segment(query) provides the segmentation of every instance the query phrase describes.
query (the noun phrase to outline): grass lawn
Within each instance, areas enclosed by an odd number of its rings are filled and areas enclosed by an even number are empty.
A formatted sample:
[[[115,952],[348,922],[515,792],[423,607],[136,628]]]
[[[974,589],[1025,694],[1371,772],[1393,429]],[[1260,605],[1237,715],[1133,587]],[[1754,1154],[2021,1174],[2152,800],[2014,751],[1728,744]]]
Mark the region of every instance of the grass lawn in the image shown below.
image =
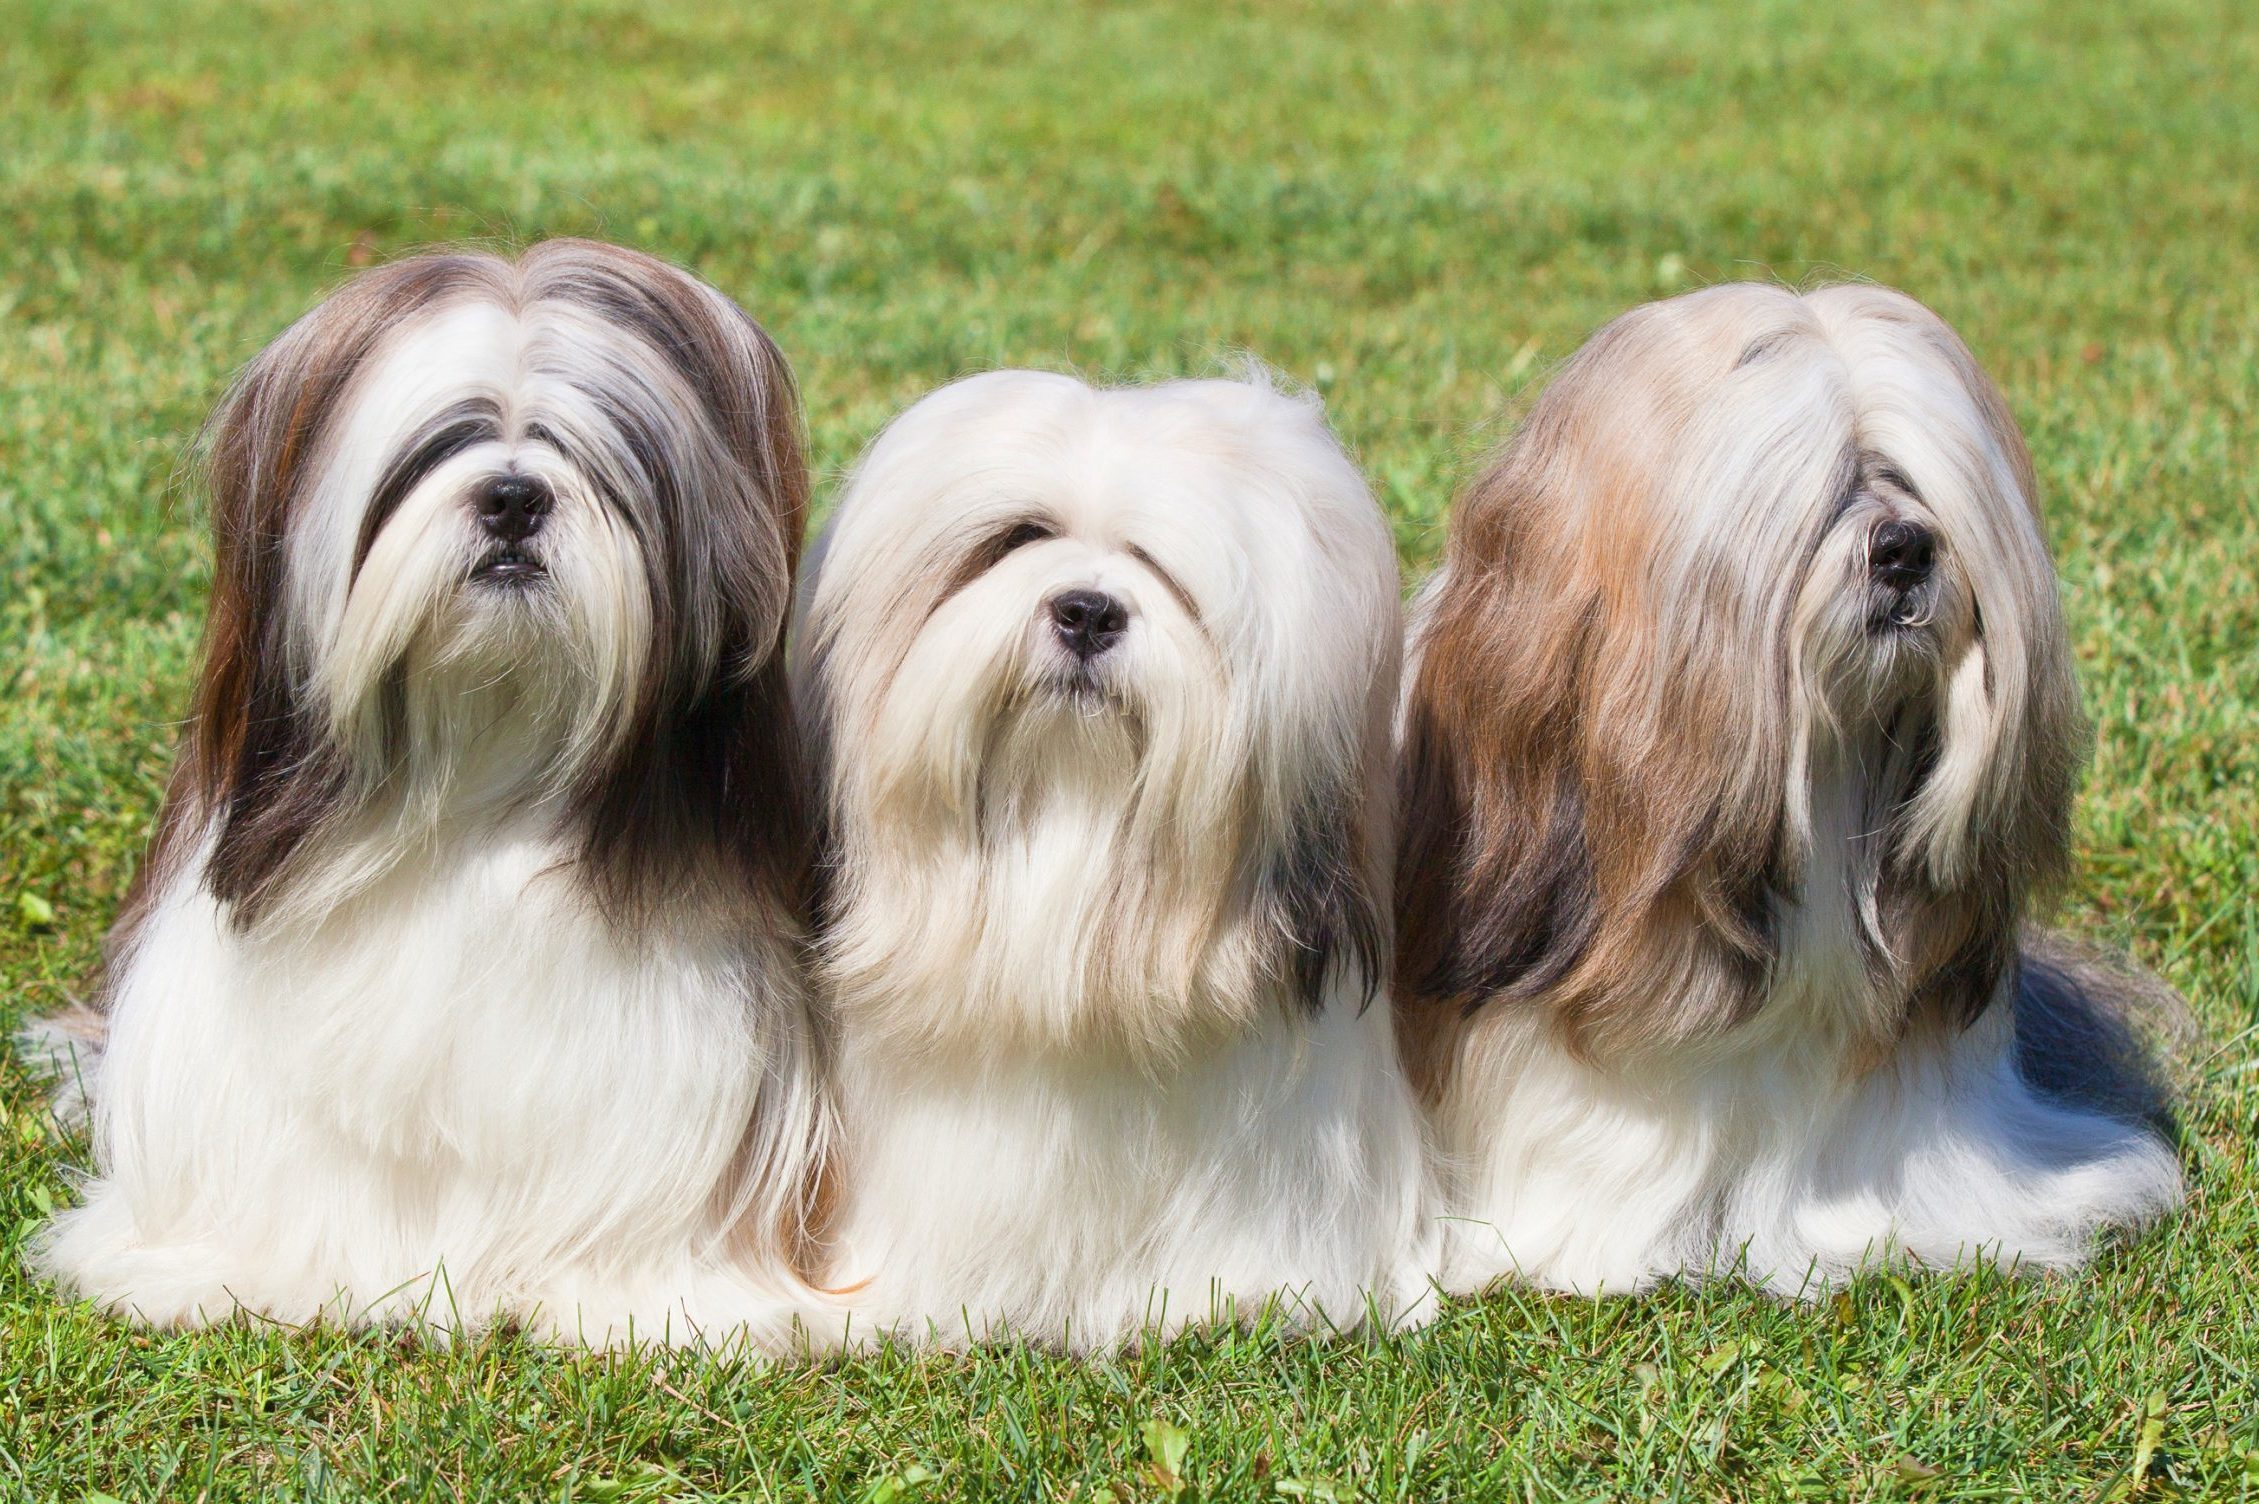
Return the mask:
[[[1630,303],[1722,278],[1865,276],[1911,289],[1959,326],[2005,387],[2036,448],[2097,746],[2065,917],[2161,970],[2192,997],[2203,1029],[2182,1063],[2190,1211],[2075,1282],[1878,1278],[1808,1310],[1725,1289],[1594,1303],[1501,1294],[1384,1345],[1202,1339],[1115,1362],[894,1357],[804,1373],[668,1357],[574,1357],[503,1338],[442,1352],[383,1338],[252,1330],[152,1338],[57,1301],[25,1278],[17,1255],[84,1149],[57,1136],[19,1065],[0,1063],[0,1498],[1054,1499],[2239,1497],[2259,1492],[2259,1162],[2259,490],[2259,10],[2233,0],[1867,5],[1152,3],[391,3],[327,7],[0,0],[0,1022],[61,1003],[88,971],[147,831],[184,700],[209,568],[199,516],[174,481],[190,436],[230,371],[351,267],[432,240],[593,233],[696,266],[764,319],[801,373],[825,492],[891,411],[957,372],[1029,361],[1128,376],[1202,370],[1244,348],[1321,389],[1396,520],[1408,576],[1434,554],[1446,501],[1513,405],[1592,328]]]

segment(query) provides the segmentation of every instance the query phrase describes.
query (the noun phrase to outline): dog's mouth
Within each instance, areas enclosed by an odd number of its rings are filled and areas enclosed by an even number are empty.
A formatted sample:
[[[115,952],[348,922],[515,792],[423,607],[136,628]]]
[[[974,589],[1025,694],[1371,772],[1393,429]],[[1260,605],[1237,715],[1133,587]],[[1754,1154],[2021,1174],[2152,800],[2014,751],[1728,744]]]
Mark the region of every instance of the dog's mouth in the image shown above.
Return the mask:
[[[1870,605],[1867,621],[1869,631],[1877,635],[1892,636],[1916,632],[1930,625],[1934,617],[1934,603],[1931,590],[1923,589],[1903,593],[1893,592],[1882,593]]]
[[[1060,664],[1044,676],[1041,685],[1044,696],[1055,703],[1065,704],[1084,716],[1126,710],[1119,693],[1091,660]]]
[[[546,566],[517,546],[504,546],[486,555],[470,571],[469,579],[472,583],[507,590],[526,589],[547,577]]]

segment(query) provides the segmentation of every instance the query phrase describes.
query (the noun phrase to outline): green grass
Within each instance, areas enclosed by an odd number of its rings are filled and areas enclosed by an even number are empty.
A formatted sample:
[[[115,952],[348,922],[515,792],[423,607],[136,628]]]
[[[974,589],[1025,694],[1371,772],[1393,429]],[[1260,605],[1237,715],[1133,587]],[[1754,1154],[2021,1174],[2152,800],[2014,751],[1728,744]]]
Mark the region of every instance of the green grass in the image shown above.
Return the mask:
[[[825,487],[893,409],[956,372],[1017,361],[1127,376],[1197,370],[1246,348],[1321,389],[1396,519],[1408,570],[1432,557],[1446,500],[1509,408],[1595,325],[1632,302],[1725,277],[1859,275],[1911,288],[1960,326],[2005,386],[2036,447],[2099,749],[2080,817],[2082,864],[2065,915],[2164,972],[2193,998],[2203,1031],[2184,1063],[2189,1213],[2075,1282],[1878,1278],[1811,1310],[1724,1290],[1594,1304],[1511,1295],[1456,1306],[1429,1332],[1378,1346],[1217,1337],[1112,1362],[896,1357],[805,1373],[666,1357],[575,1357],[502,1338],[443,1352],[375,1336],[134,1333],[35,1288],[17,1257],[83,1146],[58,1141],[20,1067],[0,1067],[0,1498],[966,1498],[2239,1497],[2259,1492],[2259,1173],[2251,1143],[2259,1092],[2259,453],[2259,12],[2235,0],[1914,5],[999,4],[393,3],[377,8],[0,0],[0,1022],[63,1002],[89,968],[149,825],[185,691],[209,563],[196,514],[170,482],[224,376],[353,264],[438,238],[602,234],[693,264],[757,311],[799,366]]]

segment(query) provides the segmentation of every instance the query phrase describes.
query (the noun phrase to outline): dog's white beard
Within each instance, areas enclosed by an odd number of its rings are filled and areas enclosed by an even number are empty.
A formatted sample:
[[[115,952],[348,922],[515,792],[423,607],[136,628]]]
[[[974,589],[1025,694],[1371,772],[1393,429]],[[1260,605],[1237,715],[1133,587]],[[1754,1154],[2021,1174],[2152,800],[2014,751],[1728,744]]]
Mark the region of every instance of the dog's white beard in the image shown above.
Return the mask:
[[[1375,1305],[1385,1324],[1413,1314],[1430,1264],[1419,1125],[1395,1062],[1387,1008],[1337,976],[1314,1019],[1293,996],[1252,899],[1243,772],[1249,759],[1217,672],[1188,650],[1141,661],[1134,696],[1104,706],[1021,696],[1008,646],[965,672],[966,640],[930,634],[915,651],[958,655],[953,675],[902,668],[873,735],[839,773],[853,817],[826,959],[842,1026],[841,1099],[849,1168],[835,1284],[860,1283],[867,1330],[954,1344],[1013,1335],[1089,1349],[1210,1319],[1254,1319],[1268,1304],[1289,1326],[1356,1326]]]
[[[843,882],[852,899],[826,943],[838,1004],[860,1027],[907,1044],[965,1038],[1046,1048],[1106,1047],[1159,1057],[1181,1053],[1187,1034],[1228,1032],[1269,1003],[1255,936],[1227,914],[1243,881],[1240,831],[1247,817],[1238,783],[1248,754],[1225,721],[1222,682],[1195,650],[1149,654],[1134,667],[1135,699],[1093,691],[1080,698],[1043,684],[1026,664],[1025,626],[969,643],[938,631],[923,636],[889,688],[872,737],[845,771],[856,810]]]
[[[538,589],[503,593],[466,585],[465,575],[477,552],[463,538],[461,479],[478,473],[483,454],[475,450],[416,490],[375,539],[347,597],[330,607],[302,585],[290,651],[327,723],[326,731],[357,774],[354,795],[415,825],[457,819],[524,798],[528,790],[558,790],[614,753],[629,720],[654,631],[640,547],[623,521],[568,467],[536,462],[524,468],[549,484],[558,501],[544,537],[547,577]]]
[[[190,869],[162,896],[123,965],[92,1126],[101,1170],[83,1205],[61,1215],[34,1253],[46,1271],[111,1308],[166,1325],[221,1320],[238,1305],[279,1321],[420,1319],[444,1330],[510,1318],[572,1341],[725,1340],[743,1323],[757,1340],[783,1338],[809,1297],[769,1259],[769,1230],[790,1225],[789,1193],[805,1183],[817,1109],[809,1043],[783,1021],[801,1017],[799,999],[763,991],[795,984],[788,946],[731,922],[679,915],[640,945],[622,940],[592,909],[557,841],[529,828],[430,843],[387,864],[385,874],[318,921],[233,931]]]

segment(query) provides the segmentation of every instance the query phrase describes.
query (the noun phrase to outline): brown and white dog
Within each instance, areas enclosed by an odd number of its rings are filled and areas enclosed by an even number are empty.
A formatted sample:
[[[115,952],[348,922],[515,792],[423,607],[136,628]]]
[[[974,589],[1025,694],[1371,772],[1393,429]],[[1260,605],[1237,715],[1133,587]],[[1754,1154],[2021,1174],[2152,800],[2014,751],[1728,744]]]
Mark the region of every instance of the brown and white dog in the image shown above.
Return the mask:
[[[2181,1196],[2176,1156],[2146,1123],[2147,1069],[2125,1026],[2131,987],[2026,937],[2033,892],[2062,868],[2084,734],[2028,453],[2000,395],[1956,334],[1912,298],[1879,288],[1727,285],[1637,309],[1610,324],[1574,358],[1456,511],[1443,570],[1418,604],[1405,709],[1398,985],[1408,1056],[1430,1095],[1458,1221],[1446,1286],[1466,1291],[1506,1273],[1581,1292],[1732,1271],[1784,1293],[1816,1289],[1872,1262],[2077,1264],[2098,1228],[2156,1217]]]
[[[782,650],[807,488],[795,393],[784,360],[752,319],[705,283],[654,258],[603,244],[552,240],[511,259],[466,251],[422,255],[361,274],[256,357],[207,434],[217,568],[194,710],[150,856],[112,939],[103,1001],[109,1039],[91,1083],[95,1172],[80,1205],[57,1216],[33,1256],[56,1279],[106,1306],[161,1324],[196,1324],[243,1309],[283,1321],[418,1320],[455,1330],[505,1318],[590,1342],[788,1332],[804,1307],[808,1206],[827,1135],[817,1082],[817,1034],[798,966],[811,833]]]

